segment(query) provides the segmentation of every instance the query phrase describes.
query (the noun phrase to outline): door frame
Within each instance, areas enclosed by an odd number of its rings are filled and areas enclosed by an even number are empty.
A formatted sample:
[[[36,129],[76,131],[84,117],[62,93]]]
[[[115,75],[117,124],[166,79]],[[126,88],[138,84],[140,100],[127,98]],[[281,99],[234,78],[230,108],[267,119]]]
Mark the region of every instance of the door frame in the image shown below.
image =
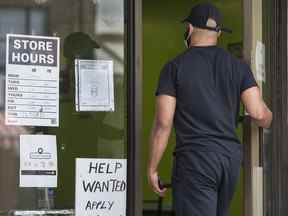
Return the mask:
[[[267,46],[266,64],[269,90],[266,100],[270,102],[273,113],[272,129],[263,137],[264,141],[263,149],[264,155],[263,161],[264,167],[264,215],[271,216],[283,216],[288,214],[288,208],[287,204],[288,200],[288,188],[287,184],[288,180],[288,174],[287,169],[288,159],[287,155],[288,151],[287,141],[288,137],[288,99],[287,95],[288,89],[287,59],[288,55],[288,32],[288,22],[287,17],[288,5],[287,0],[275,0],[273,1],[265,0],[265,13],[263,17],[264,19],[265,25],[264,33]]]
[[[264,42],[266,51],[265,61],[266,69],[266,81],[263,93],[264,98],[273,112],[273,120],[271,129],[257,130],[253,129],[253,124],[247,119],[244,128],[244,170],[245,174],[244,181],[244,202],[245,216],[283,216],[288,214],[288,207],[286,204],[288,201],[288,188],[287,184],[288,178],[287,166],[288,162],[288,148],[287,144],[288,134],[288,99],[287,95],[288,89],[288,67],[287,63],[288,51],[288,5],[287,0],[243,0],[244,28],[244,55],[246,60],[251,64],[252,68],[255,63],[255,54],[253,51],[255,40],[259,39],[257,31],[259,31],[259,26],[261,26],[260,32],[262,41]],[[261,190],[260,195],[255,193],[256,189],[253,183],[255,176],[252,168],[256,166],[261,167],[262,171],[259,190]],[[256,7],[256,1],[261,1],[261,13],[252,13],[260,9]],[[255,213],[255,207],[262,208]],[[257,18],[261,20],[255,27]],[[260,86],[262,91],[262,82]]]
[[[126,64],[127,76],[127,94],[128,98],[127,102],[128,110],[128,120],[127,124],[128,134],[127,161],[128,159],[127,168],[128,172],[127,179],[127,216],[142,216],[142,167],[141,152],[142,130],[142,0],[125,0],[125,19],[126,27],[125,32],[127,36],[125,41],[127,53],[126,52],[127,60]]]
[[[263,161],[262,146],[262,129],[254,124],[249,117],[244,119],[243,126],[244,163],[244,216],[263,216],[263,166],[262,159]],[[250,66],[255,78],[258,78],[256,70],[256,62],[257,42],[263,42],[262,27],[262,6],[263,0],[243,0],[244,35],[243,48],[243,53],[244,59]],[[262,93],[262,81],[257,79],[257,83]]]

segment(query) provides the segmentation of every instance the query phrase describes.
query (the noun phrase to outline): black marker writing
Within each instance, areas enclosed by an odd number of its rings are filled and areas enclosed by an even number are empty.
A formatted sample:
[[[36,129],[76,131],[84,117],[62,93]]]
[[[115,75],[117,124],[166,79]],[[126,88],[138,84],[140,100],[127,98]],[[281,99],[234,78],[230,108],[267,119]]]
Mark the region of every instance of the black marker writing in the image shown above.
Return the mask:
[[[89,210],[111,210],[114,204],[114,201],[91,201],[89,200],[86,205],[85,209],[86,211]]]
[[[83,188],[85,192],[122,192],[126,190],[126,182],[122,180],[112,179],[105,181],[93,181],[89,182],[84,180],[82,182]]]

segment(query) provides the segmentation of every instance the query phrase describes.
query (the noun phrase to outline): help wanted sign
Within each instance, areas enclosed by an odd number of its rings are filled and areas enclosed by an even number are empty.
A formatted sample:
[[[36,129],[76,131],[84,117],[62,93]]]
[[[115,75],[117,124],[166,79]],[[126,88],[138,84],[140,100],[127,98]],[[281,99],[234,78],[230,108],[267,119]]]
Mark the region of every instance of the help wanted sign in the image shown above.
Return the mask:
[[[98,159],[76,158],[76,183],[75,206],[75,216],[126,216],[126,191],[127,187],[126,176],[126,159]]]

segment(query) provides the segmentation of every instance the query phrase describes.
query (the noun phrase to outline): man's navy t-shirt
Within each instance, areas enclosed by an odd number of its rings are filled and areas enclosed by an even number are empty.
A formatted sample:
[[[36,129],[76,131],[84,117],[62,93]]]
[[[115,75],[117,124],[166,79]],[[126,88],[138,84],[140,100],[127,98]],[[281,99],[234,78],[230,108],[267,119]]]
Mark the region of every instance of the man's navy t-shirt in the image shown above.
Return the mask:
[[[186,51],[167,63],[162,70],[160,76],[156,95],[168,95],[176,97],[176,109],[174,119],[174,125],[176,133],[176,147],[175,152],[191,150],[216,151],[230,155],[239,150],[241,146],[236,134],[236,130],[240,104],[240,96],[243,91],[253,86],[258,86],[248,65],[238,60],[222,48],[215,46],[209,46],[207,47],[192,47]]]

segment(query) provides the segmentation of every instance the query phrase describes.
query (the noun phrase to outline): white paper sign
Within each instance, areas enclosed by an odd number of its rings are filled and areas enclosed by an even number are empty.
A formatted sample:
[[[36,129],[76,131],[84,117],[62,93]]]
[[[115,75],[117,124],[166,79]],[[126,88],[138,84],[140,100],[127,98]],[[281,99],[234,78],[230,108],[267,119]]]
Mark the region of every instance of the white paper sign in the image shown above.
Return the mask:
[[[76,184],[75,207],[75,215],[78,216],[126,216],[126,191],[127,187],[126,176],[127,175],[126,168],[126,159],[88,159],[76,158]]]
[[[57,187],[57,155],[56,136],[48,135],[21,135],[20,138],[20,187]]]
[[[76,111],[114,111],[114,95],[113,72],[113,61],[107,60],[83,60],[75,59],[75,89],[76,93],[75,95],[76,107]]]
[[[262,42],[258,41],[257,40],[256,49],[256,56],[255,60],[256,68],[256,79],[259,81],[264,82],[266,81],[266,77],[265,60],[265,46]]]
[[[45,126],[57,127],[59,124],[59,38],[53,37],[47,37],[23,35],[7,34],[6,61],[6,103],[5,107],[6,111],[6,116],[5,121],[7,125]]]

